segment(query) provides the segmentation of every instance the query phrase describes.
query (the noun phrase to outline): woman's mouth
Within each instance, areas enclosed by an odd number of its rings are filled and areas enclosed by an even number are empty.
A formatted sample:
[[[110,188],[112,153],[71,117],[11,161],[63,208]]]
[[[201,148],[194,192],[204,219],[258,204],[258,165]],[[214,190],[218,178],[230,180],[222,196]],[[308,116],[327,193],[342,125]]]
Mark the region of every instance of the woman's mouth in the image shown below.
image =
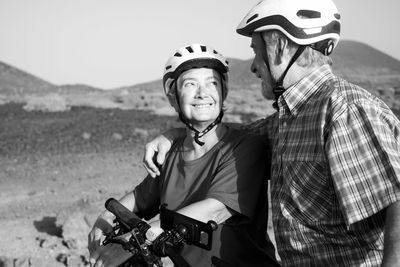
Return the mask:
[[[192,104],[193,107],[201,109],[199,108],[207,108],[212,106],[214,104],[210,103],[206,103],[208,104]]]

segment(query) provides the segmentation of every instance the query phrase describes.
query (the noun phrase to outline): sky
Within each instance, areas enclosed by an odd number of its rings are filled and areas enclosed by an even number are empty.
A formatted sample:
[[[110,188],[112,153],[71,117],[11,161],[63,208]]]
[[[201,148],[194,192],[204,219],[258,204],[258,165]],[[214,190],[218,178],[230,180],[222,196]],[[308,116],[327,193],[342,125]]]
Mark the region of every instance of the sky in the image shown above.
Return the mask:
[[[81,83],[104,89],[108,89],[129,86],[162,78],[165,62],[178,48],[191,43],[202,43],[210,45],[227,57],[245,59],[253,58],[253,53],[249,46],[251,40],[237,34],[235,30],[240,21],[259,0],[75,0],[0,0],[0,61],[18,68],[56,85]],[[400,0],[334,0],[341,14],[342,31],[341,38],[365,43],[395,58],[400,60],[400,39],[399,35],[400,17],[398,13],[400,6]]]

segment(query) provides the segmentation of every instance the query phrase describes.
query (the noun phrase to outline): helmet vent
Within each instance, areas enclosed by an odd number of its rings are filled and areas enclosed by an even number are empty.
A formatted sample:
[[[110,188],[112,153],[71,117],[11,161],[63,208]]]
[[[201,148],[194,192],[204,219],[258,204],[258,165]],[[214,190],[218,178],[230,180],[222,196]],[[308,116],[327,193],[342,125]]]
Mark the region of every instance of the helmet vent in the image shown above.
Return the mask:
[[[164,68],[167,70],[168,70],[173,66],[169,65]]]
[[[178,52],[177,52],[173,55],[176,57],[181,57],[182,55]]]
[[[192,48],[193,47],[187,46],[186,49],[189,53],[193,53],[194,52]]]
[[[306,19],[321,18],[321,12],[316,11],[312,10],[299,10],[296,14],[299,18]]]
[[[215,54],[219,54],[218,53],[216,50],[213,50],[214,55]]]
[[[336,19],[340,20],[341,18],[340,14],[339,13],[335,13],[334,16]]]
[[[247,20],[246,23],[249,23],[258,17],[258,14],[256,14],[254,15]]]
[[[201,51],[204,52],[208,51],[207,50],[206,46],[201,45],[200,48],[201,46]]]

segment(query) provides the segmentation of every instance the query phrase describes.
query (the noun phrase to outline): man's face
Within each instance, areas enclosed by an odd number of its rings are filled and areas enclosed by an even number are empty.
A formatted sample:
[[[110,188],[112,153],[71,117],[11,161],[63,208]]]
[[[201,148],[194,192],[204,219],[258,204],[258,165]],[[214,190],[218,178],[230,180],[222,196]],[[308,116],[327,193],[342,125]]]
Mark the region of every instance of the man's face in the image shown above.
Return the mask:
[[[255,33],[252,35],[251,46],[255,55],[254,59],[251,66],[251,70],[257,77],[261,79],[262,83],[262,95],[267,99],[274,100],[275,98],[273,91],[273,82],[271,78],[271,74],[267,66],[268,62],[264,62],[262,54],[264,49],[266,49],[263,43],[261,35],[259,33]]]

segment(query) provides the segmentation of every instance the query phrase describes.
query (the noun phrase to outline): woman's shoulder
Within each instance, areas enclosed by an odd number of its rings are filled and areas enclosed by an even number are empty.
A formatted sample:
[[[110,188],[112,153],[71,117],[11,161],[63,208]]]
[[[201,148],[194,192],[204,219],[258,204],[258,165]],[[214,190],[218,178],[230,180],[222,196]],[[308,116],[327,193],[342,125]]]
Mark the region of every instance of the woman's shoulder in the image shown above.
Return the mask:
[[[243,147],[243,148],[252,149],[263,149],[265,148],[265,144],[260,136],[252,133],[243,129],[237,129],[228,127],[228,132],[225,136],[224,141],[224,145],[230,148],[234,148],[235,149]]]

